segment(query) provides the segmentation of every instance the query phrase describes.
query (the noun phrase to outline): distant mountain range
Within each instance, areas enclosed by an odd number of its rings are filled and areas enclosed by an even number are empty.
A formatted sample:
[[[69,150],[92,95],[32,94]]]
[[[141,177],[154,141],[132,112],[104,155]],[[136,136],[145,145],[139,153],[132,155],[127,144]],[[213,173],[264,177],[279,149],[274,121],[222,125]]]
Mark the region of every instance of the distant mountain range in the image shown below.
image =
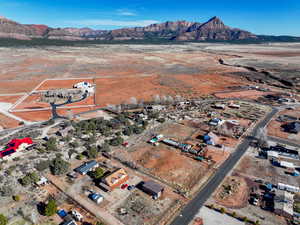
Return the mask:
[[[141,27],[127,28],[111,30],[95,30],[88,28],[52,28],[45,25],[28,24],[21,24],[3,17],[0,17],[0,38],[5,38],[23,40],[29,40],[37,38],[41,39],[58,40],[69,40],[73,41],[92,40],[102,40],[106,41],[123,40],[154,40],[158,39],[163,40],[192,41],[206,41],[210,40],[221,41],[252,40],[263,40],[268,41],[272,40],[285,41],[300,41],[300,37],[278,36],[259,36],[247,31],[227,26],[217,17],[214,17],[204,23],[182,21],[168,22]]]

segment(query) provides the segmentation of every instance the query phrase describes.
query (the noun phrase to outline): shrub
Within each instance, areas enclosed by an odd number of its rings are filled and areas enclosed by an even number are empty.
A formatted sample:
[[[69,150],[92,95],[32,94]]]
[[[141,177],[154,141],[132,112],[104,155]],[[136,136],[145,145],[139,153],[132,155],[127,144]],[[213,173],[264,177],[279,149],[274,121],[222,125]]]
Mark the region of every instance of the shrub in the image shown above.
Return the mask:
[[[50,165],[50,169],[52,174],[55,175],[60,175],[66,173],[68,171],[70,164],[62,159],[61,157],[55,157],[57,158],[53,159]]]
[[[100,179],[104,174],[104,170],[101,168],[99,167],[94,170],[96,171],[91,172],[91,177],[95,179]]]
[[[4,225],[8,224],[8,220],[7,217],[2,214],[0,214],[0,225]]]
[[[80,153],[80,155],[79,153],[76,157],[76,159],[81,160],[84,158],[84,155]]]
[[[50,164],[50,161],[48,160],[45,160],[41,161],[35,165],[35,168],[39,171],[43,171],[49,168]]]
[[[39,180],[39,176],[34,172],[26,174],[22,179],[21,177],[20,181],[21,185],[25,186],[29,186],[27,185],[32,184],[38,181]]]
[[[57,208],[56,201],[54,199],[50,199],[48,203],[47,205],[46,203],[45,209],[45,213],[44,211],[45,216],[51,216],[55,214],[57,210]]]
[[[14,195],[13,198],[13,200],[18,202],[19,200],[20,202],[20,196],[18,195]]]
[[[223,215],[225,213],[225,209],[223,208],[221,208],[220,211]]]

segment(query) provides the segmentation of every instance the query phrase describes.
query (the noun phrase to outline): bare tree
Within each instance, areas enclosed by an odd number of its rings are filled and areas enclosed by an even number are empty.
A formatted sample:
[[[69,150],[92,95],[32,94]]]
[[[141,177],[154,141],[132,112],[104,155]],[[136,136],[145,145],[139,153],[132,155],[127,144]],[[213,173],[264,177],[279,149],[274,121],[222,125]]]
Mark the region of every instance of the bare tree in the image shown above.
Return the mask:
[[[173,104],[174,102],[174,100],[172,96],[167,96],[167,101],[169,104]]]
[[[161,99],[159,95],[158,94],[154,96],[154,101],[156,104],[160,104],[161,103]]]
[[[178,102],[182,101],[183,100],[182,96],[178,95],[175,96],[175,101]]]
[[[135,105],[139,104],[138,103],[137,99],[135,97],[131,97],[130,100],[130,104]]]

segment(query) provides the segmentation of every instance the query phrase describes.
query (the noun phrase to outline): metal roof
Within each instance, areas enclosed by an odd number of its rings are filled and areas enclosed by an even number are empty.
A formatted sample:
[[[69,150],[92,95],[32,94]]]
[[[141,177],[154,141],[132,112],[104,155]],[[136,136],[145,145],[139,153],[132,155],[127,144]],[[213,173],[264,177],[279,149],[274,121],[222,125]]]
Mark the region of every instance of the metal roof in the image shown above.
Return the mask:
[[[80,173],[85,173],[89,171],[98,164],[95,160],[94,160],[87,162],[78,167],[73,170]]]
[[[159,193],[159,192],[163,191],[164,187],[157,183],[151,180],[150,181],[146,181],[142,186],[144,188],[150,190],[155,193]]]

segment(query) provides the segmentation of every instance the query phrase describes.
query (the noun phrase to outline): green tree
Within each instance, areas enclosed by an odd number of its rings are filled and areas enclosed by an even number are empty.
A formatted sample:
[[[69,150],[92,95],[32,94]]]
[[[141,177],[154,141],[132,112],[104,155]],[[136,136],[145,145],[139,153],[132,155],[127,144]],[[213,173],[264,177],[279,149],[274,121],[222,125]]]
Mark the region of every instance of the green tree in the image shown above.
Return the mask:
[[[24,177],[20,179],[20,183],[24,186],[28,186],[30,184],[37,182],[39,180],[39,176],[34,172],[30,173],[29,173],[24,176]]]
[[[50,137],[48,141],[47,141],[45,145],[47,150],[50,151],[55,151],[59,150],[57,148],[57,142],[55,137]]]
[[[0,214],[0,225],[7,225],[8,224],[8,220],[7,217],[2,214]]]
[[[57,210],[57,205],[55,200],[54,199],[50,199],[46,205],[45,208],[45,216],[51,216],[55,214]]]
[[[93,159],[97,158],[98,154],[97,148],[95,147],[90,147],[87,151],[87,155],[89,159]]]
[[[91,173],[92,178],[96,179],[100,179],[104,174],[104,170],[101,168],[99,167],[95,169],[96,170]]]
[[[118,137],[114,138],[110,140],[110,145],[114,146],[118,146],[122,144],[124,140],[122,139],[124,138]]]
[[[76,159],[81,160],[84,158],[84,155],[81,153],[77,155],[76,158]]]
[[[60,175],[65,173],[69,170],[70,164],[62,159],[61,157],[55,157],[57,158],[53,159],[50,165],[50,170],[53,175]]]

